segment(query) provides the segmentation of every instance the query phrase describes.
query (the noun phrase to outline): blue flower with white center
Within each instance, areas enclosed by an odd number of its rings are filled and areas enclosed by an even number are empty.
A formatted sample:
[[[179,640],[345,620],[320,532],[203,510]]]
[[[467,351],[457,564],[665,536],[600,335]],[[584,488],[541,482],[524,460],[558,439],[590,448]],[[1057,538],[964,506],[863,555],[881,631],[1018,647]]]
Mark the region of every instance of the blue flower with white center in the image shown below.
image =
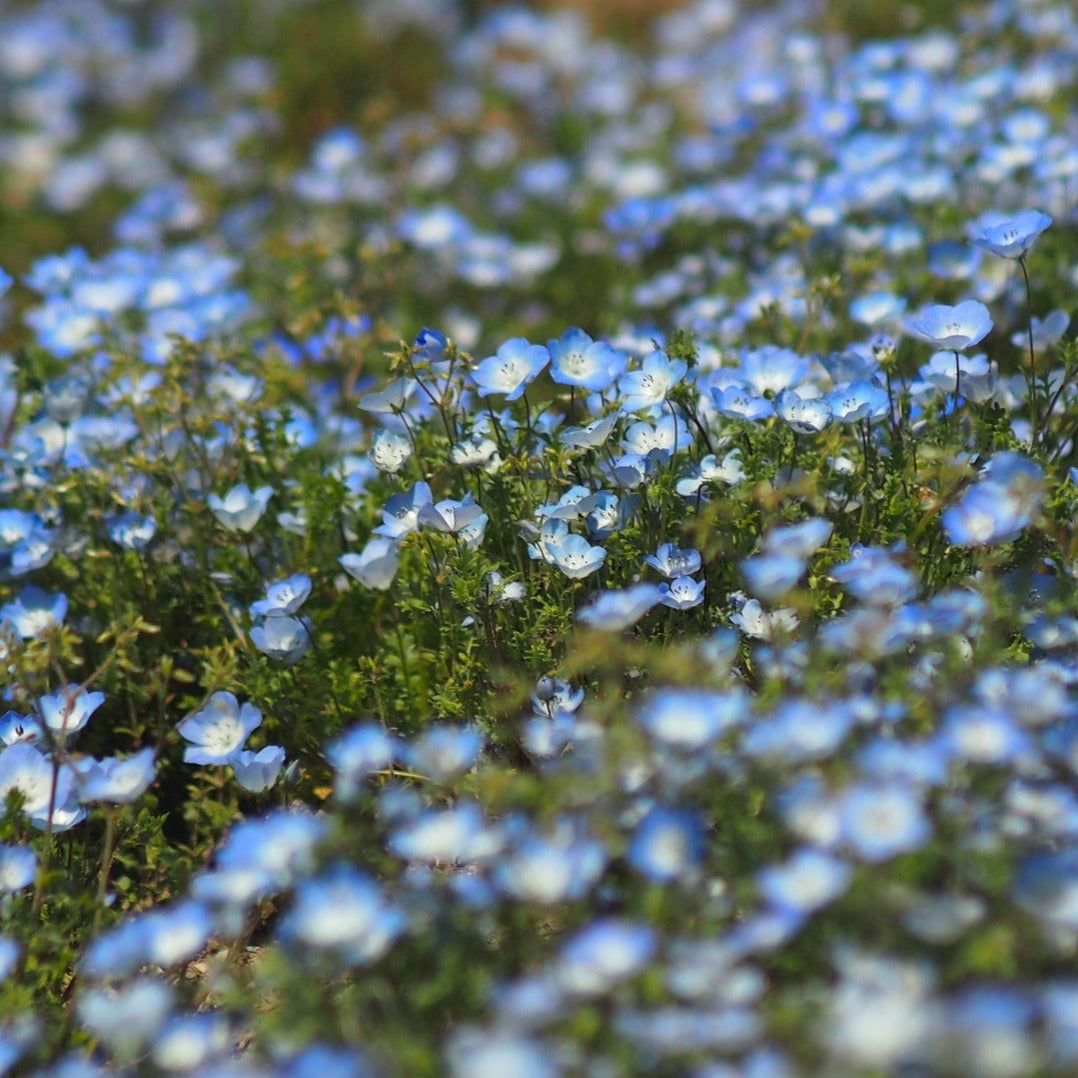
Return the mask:
[[[401,469],[411,456],[412,448],[408,437],[388,429],[377,431],[371,442],[370,459],[379,470],[394,475]]]
[[[810,847],[799,848],[785,863],[763,869],[757,875],[757,884],[762,895],[773,908],[800,916],[808,915],[831,902],[847,890],[853,871],[849,864],[826,853]]]
[[[0,623],[7,623],[21,639],[25,640],[41,636],[63,623],[67,613],[68,599],[62,592],[52,596],[36,586],[31,585],[21,590],[14,600],[0,607]]]
[[[365,586],[377,590],[387,590],[392,584],[399,566],[399,544],[392,539],[376,536],[369,541],[360,553],[346,553],[338,558],[339,563],[349,575]]]
[[[601,877],[608,859],[604,846],[572,821],[561,819],[550,836],[528,832],[512,849],[503,854],[494,870],[494,882],[502,892],[520,901],[551,905],[581,899]]]
[[[993,459],[983,471],[984,478],[968,489],[957,504],[944,511],[942,518],[944,532],[949,542],[962,546],[994,545],[1014,540],[1039,514],[1044,496],[1044,473],[1038,465],[1019,454],[1006,452]]]
[[[1025,257],[1032,248],[1038,238],[1053,222],[1051,217],[1037,210],[1029,210],[1012,217],[989,214],[968,226],[967,234],[972,244],[1002,257],[1017,260]]]
[[[434,504],[428,504],[420,507],[416,517],[417,525],[448,534],[457,534],[474,525],[482,518],[485,526],[486,517],[480,506],[476,504],[469,492],[462,500],[446,499]]]
[[[235,777],[242,788],[248,792],[260,793],[272,787],[276,783],[285,759],[285,751],[282,747],[271,745],[256,752],[244,749],[234,754],[230,761]]]
[[[483,745],[483,737],[475,727],[455,727],[438,725],[429,728],[415,738],[405,751],[406,761],[412,769],[436,782],[446,782],[461,775],[475,765]]]
[[[837,700],[819,704],[794,698],[779,705],[772,714],[758,719],[746,730],[741,749],[746,755],[783,763],[798,763],[827,758],[840,746],[854,725],[854,716],[849,707]]]
[[[657,586],[650,584],[638,584],[627,589],[603,592],[588,605],[577,612],[576,619],[596,630],[615,632],[626,629],[637,623],[650,609],[661,601],[662,593]]]
[[[418,514],[423,507],[434,503],[430,486],[424,481],[417,481],[409,491],[396,494],[389,498],[383,511],[383,524],[374,529],[375,534],[391,539],[400,539],[418,528]]]
[[[20,742],[38,743],[44,736],[44,730],[41,723],[35,718],[31,716],[26,716],[10,709],[0,717],[0,740],[5,746]]]
[[[906,786],[892,784],[879,786],[855,785],[847,789],[841,797],[839,806],[841,838],[857,857],[870,863],[882,862],[899,854],[922,848],[932,836],[932,828],[917,794]]]
[[[286,666],[292,666],[306,655],[312,644],[310,621],[305,617],[296,618],[284,616],[266,618],[262,624],[254,626],[250,632],[251,642],[263,653]]]
[[[606,559],[606,549],[591,545],[585,537],[570,533],[565,535],[549,548],[550,561],[570,579],[583,579],[600,568]]]
[[[494,394],[505,395],[507,402],[520,399],[527,387],[549,363],[550,357],[546,348],[540,345],[533,345],[524,338],[514,338],[500,345],[495,355],[484,359],[471,374],[481,398]]]
[[[390,834],[387,846],[392,853],[406,861],[430,863],[441,862],[467,864],[485,863],[498,854],[504,846],[504,840],[500,833],[490,826],[477,805],[471,802],[462,802],[445,809],[431,809],[405,821]]]
[[[382,889],[375,880],[346,864],[332,865],[323,875],[299,883],[291,908],[282,920],[279,930],[281,941],[301,957],[309,956],[312,951],[349,965],[367,965],[387,952],[404,929],[406,923],[403,913],[392,905]]]
[[[547,341],[547,348],[550,358],[550,376],[555,383],[582,388],[595,392],[601,392],[609,388],[625,371],[629,358],[604,341],[595,341],[580,329],[571,327],[557,340]]]
[[[775,400],[775,412],[796,434],[817,434],[830,425],[833,417],[833,411],[831,403],[827,397],[803,397],[793,389],[785,389],[780,392]]]
[[[363,780],[373,773],[386,769],[393,761],[397,753],[394,739],[379,726],[372,723],[365,723],[353,727],[327,746],[326,757],[335,773],[335,793],[347,801],[356,796]]]
[[[744,477],[740,449],[732,449],[720,461],[715,454],[709,454],[702,458],[699,464],[691,467],[689,473],[677,481],[676,492],[683,497],[696,497],[704,487],[720,484],[733,486],[741,482]]]
[[[572,995],[585,996],[598,996],[636,975],[647,966],[655,952],[657,945],[655,930],[649,925],[613,918],[608,918],[594,922],[571,938],[563,947],[556,964],[556,977],[561,987]]]
[[[252,604],[250,609],[253,616],[262,617],[275,617],[290,616],[296,613],[309,596],[311,589],[311,579],[306,574],[298,573],[270,585],[266,588],[266,597]]]
[[[751,703],[745,693],[735,690],[723,693],[696,689],[663,689],[648,698],[638,713],[637,720],[651,739],[663,746],[689,753],[700,751],[725,733],[739,726],[747,720],[750,714]]]
[[[651,566],[664,577],[668,579],[691,575],[699,571],[701,567],[700,551],[693,549],[680,549],[670,543],[664,543],[657,549],[656,554],[645,556],[645,563]]]
[[[906,299],[889,292],[876,291],[860,295],[850,304],[850,317],[862,324],[872,327],[896,324],[906,307]]]
[[[753,422],[770,417],[774,414],[774,407],[771,401],[747,389],[743,385],[734,385],[723,387],[712,387],[710,391],[715,407],[719,414],[727,418],[743,420]]]
[[[693,608],[702,604],[706,585],[704,581],[697,581],[687,576],[680,576],[672,581],[660,583],[661,604],[676,610],[685,610]]]
[[[37,859],[33,850],[25,846],[10,846],[2,845],[0,849],[0,892],[7,894],[13,893],[33,884],[37,868]]]
[[[80,762],[78,778],[78,798],[80,802],[102,801],[113,803],[130,803],[138,799],[152,783],[156,773],[154,748],[147,747],[128,757],[114,757],[98,760],[87,758]]]
[[[226,764],[242,749],[250,733],[260,725],[262,720],[261,712],[250,702],[240,705],[235,695],[225,690],[213,694],[205,707],[184,719],[177,728],[179,733],[192,744],[185,749],[184,762],[198,764]]]
[[[69,685],[57,693],[41,696],[37,701],[36,708],[42,719],[45,727],[58,742],[63,743],[71,736],[85,727],[90,717],[105,700],[105,693],[81,691],[78,685]]]
[[[977,300],[968,300],[955,306],[941,305],[929,305],[909,318],[906,323],[908,331],[937,348],[958,352],[963,351],[979,343],[992,329],[993,323],[987,308]]]
[[[134,512],[126,512],[118,516],[109,518],[106,522],[106,528],[110,539],[124,549],[140,551],[147,547],[156,533],[156,521],[152,515],[143,516]]]
[[[826,398],[831,408],[834,421],[841,423],[852,423],[864,420],[874,421],[887,417],[891,408],[886,390],[872,382],[861,380],[833,390]]]
[[[687,372],[687,364],[681,360],[670,360],[662,350],[655,350],[645,357],[639,369],[630,371],[619,380],[618,389],[620,397],[619,408],[624,413],[653,408],[664,403],[670,390],[684,378]]]
[[[751,387],[757,397],[761,397],[767,392],[778,394],[803,382],[809,374],[810,364],[808,359],[789,349],[771,345],[747,351],[741,357],[739,377]]]
[[[795,587],[806,569],[805,559],[780,553],[772,554],[762,552],[742,561],[740,568],[749,590],[753,595],[766,600],[779,600]]]
[[[252,492],[245,483],[239,483],[228,492],[223,499],[212,493],[207,496],[207,505],[218,521],[226,528],[243,532],[250,532],[264,513],[270,498],[274,492],[271,486],[263,486]]]
[[[564,429],[559,436],[563,445],[579,448],[599,448],[606,442],[620,417],[617,412],[606,417],[597,419],[590,422],[582,427],[573,427]]]
[[[650,460],[667,461],[673,453],[689,449],[692,444],[692,438],[688,426],[681,416],[667,413],[654,422],[641,421],[634,423],[626,430],[622,443],[623,448],[630,453]]]
[[[699,815],[692,811],[659,806],[651,809],[637,825],[627,851],[627,858],[632,867],[649,879],[659,882],[667,882],[682,878],[698,864],[704,853],[705,828]]]

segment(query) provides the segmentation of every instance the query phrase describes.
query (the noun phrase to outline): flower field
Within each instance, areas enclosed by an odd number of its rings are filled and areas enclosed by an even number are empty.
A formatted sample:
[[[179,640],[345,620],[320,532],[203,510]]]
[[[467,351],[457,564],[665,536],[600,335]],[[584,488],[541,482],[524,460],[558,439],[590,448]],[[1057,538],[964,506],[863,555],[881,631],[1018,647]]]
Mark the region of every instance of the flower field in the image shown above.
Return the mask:
[[[1052,0],[857,5],[804,0],[504,5],[465,0],[34,0],[0,7],[0,1074],[529,1078],[647,1074],[711,1078],[871,1075],[1062,1076],[1078,1072],[1078,307],[1078,11]]]

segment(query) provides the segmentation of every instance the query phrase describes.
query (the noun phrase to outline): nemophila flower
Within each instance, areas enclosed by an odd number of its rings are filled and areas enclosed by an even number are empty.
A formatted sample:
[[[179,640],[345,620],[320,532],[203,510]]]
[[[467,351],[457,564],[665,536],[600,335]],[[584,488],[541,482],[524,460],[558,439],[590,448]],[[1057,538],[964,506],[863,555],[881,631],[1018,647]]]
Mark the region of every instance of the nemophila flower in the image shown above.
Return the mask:
[[[697,581],[687,576],[681,576],[669,582],[662,582],[659,586],[661,597],[660,601],[662,605],[678,610],[685,610],[693,608],[702,603],[706,585],[704,581]]]
[[[551,905],[582,899],[598,881],[606,867],[608,856],[602,844],[572,820],[560,819],[551,834],[545,835],[528,832],[513,848],[503,852],[494,870],[494,881],[501,892],[523,902]]]
[[[245,483],[239,483],[228,492],[223,499],[212,493],[207,496],[207,505],[220,524],[227,529],[248,532],[255,526],[263,514],[274,491],[271,486],[263,486],[252,492]]]
[[[595,341],[588,335],[578,328],[570,328],[557,340],[547,341],[547,348],[550,358],[550,376],[555,383],[582,388],[595,392],[601,392],[609,388],[626,369],[628,357],[604,341]]]
[[[482,588],[483,600],[489,604],[498,605],[521,600],[527,593],[525,586],[521,581],[505,581],[501,573],[497,571],[490,571],[484,580]]]
[[[965,398],[976,403],[984,403],[996,396],[997,378],[997,369],[983,353],[972,355],[960,355],[957,360],[954,352],[943,350],[933,354],[927,363],[921,367],[918,373],[925,386],[940,393],[948,394],[954,391],[957,378],[959,390]],[[916,382],[910,391],[914,399],[923,399]]]
[[[115,757],[98,760],[88,759],[79,763],[78,774],[78,798],[81,802],[102,801],[114,803],[131,803],[142,795],[155,778],[155,754],[152,747],[147,747],[128,757]]]
[[[1014,764],[1022,758],[1032,758],[1033,746],[1028,734],[1022,730],[1008,713],[996,707],[981,705],[954,705],[945,712],[941,733],[942,748],[954,758],[973,763],[996,764]]]
[[[801,916],[809,914],[830,903],[847,889],[853,871],[849,864],[824,852],[808,847],[801,847],[784,863],[763,869],[757,875],[757,885],[770,906]]]
[[[282,919],[278,932],[283,943],[302,957],[316,951],[349,965],[367,965],[387,952],[406,926],[403,913],[392,905],[383,890],[375,880],[349,865],[337,864],[320,876],[300,882],[291,907]]]
[[[380,471],[394,474],[400,470],[408,460],[412,453],[411,443],[408,437],[387,429],[383,429],[377,432],[372,440],[370,455],[372,461]]]
[[[875,421],[886,417],[891,409],[887,391],[873,382],[862,380],[834,389],[826,398],[831,408],[833,420],[840,423],[854,423],[864,420]]]
[[[594,922],[573,936],[562,948],[555,967],[557,981],[565,991],[577,996],[599,996],[634,976],[646,967],[655,953],[657,941],[654,929],[650,925],[614,918],[606,918]]]
[[[905,786],[894,784],[879,786],[855,785],[845,790],[839,802],[841,838],[859,859],[872,863],[882,862],[902,853],[918,849],[928,842],[932,834],[932,829],[917,793]]]
[[[504,843],[502,836],[488,824],[478,806],[471,802],[460,802],[449,808],[428,810],[406,821],[391,834],[387,844],[390,851],[404,860],[429,863],[442,862],[468,864],[476,864],[488,861],[502,850]]]
[[[305,656],[312,645],[310,621],[307,617],[295,618],[284,616],[266,618],[264,622],[253,627],[250,631],[251,642],[265,655],[288,666],[293,665]]]
[[[699,551],[692,549],[680,549],[670,543],[664,543],[657,550],[655,555],[649,555],[645,557],[645,563],[656,569],[660,574],[668,579],[689,575],[698,572],[701,566],[701,557]]]
[[[731,623],[746,635],[754,639],[769,640],[776,636],[787,636],[795,630],[800,622],[794,611],[790,609],[781,609],[769,612],[765,611],[757,599],[748,599],[742,603],[739,610],[730,616]]]
[[[483,737],[475,727],[432,726],[415,737],[404,753],[410,768],[437,782],[446,782],[461,775],[475,765],[483,745]]]
[[[689,449],[692,444],[692,437],[686,423],[680,416],[667,413],[654,422],[639,421],[630,425],[626,431],[621,444],[628,453],[651,460],[667,461],[673,453]]]
[[[253,603],[250,609],[253,616],[260,617],[287,617],[296,613],[311,593],[311,580],[306,574],[298,573],[269,585],[266,590],[266,597]]]
[[[84,727],[94,712],[105,700],[105,694],[99,691],[91,692],[81,691],[77,685],[70,685],[54,694],[48,694],[38,698],[36,708],[42,719],[45,727],[54,738],[61,743]]]
[[[500,468],[502,463],[495,440],[476,431],[468,438],[453,445],[450,451],[450,457],[454,464],[467,468],[479,468],[488,474],[495,474]]]
[[[831,569],[829,574],[859,600],[870,605],[896,607],[901,605],[914,597],[919,589],[919,582],[914,574],[896,561],[896,550],[878,547],[862,547],[855,545],[851,550],[850,560]]]
[[[359,409],[376,414],[391,414],[401,412],[418,387],[418,383],[414,378],[402,377],[388,384],[379,391],[362,396],[357,404]]]
[[[655,693],[645,701],[637,715],[637,720],[651,739],[666,747],[686,752],[695,752],[704,748],[723,734],[744,722],[750,714],[750,703],[746,695],[740,691],[718,692],[694,689],[664,689]]]
[[[464,1026],[454,1031],[449,1038],[446,1056],[452,1078],[496,1078],[503,1075],[512,1075],[516,1078],[558,1078],[562,1071],[551,1055],[548,1045],[534,1036],[510,1026],[500,1027],[490,1030]]]
[[[850,303],[850,315],[855,321],[868,326],[880,326],[896,323],[906,308],[907,302],[905,298],[890,292],[877,291],[861,294]]]
[[[1029,330],[1032,334],[1035,349],[1041,351],[1059,342],[1069,326],[1072,317],[1067,311],[1056,308],[1042,319],[1034,316],[1030,320]],[[1028,347],[1028,331],[1024,329],[1011,335],[1011,343],[1024,350]]]
[[[0,805],[4,804],[12,790],[17,790],[23,797],[22,811],[32,819],[47,819],[49,804],[63,805],[71,793],[74,777],[69,767],[61,767],[56,774],[56,787],[53,791],[53,762],[29,742],[17,742],[0,750]]]
[[[599,448],[606,442],[620,417],[617,412],[608,416],[594,420],[584,426],[567,428],[561,431],[559,437],[562,445],[578,448]]]
[[[677,481],[676,492],[683,497],[694,497],[706,486],[719,483],[730,486],[740,483],[744,477],[740,449],[732,449],[720,461],[715,454],[707,454],[698,465],[693,465],[688,474]]]
[[[797,434],[814,434],[820,432],[830,425],[833,415],[832,405],[827,397],[803,397],[794,389],[784,389],[777,395],[774,405],[776,414]]]
[[[5,746],[19,742],[38,743],[44,736],[44,730],[40,722],[32,716],[26,716],[11,709],[0,716],[0,740]]]
[[[352,798],[360,791],[362,781],[375,772],[387,768],[392,762],[396,754],[393,739],[380,727],[370,722],[352,727],[326,747],[326,757],[335,773],[335,793],[346,801]]]
[[[789,593],[797,584],[807,567],[805,559],[781,553],[775,554],[762,552],[740,562],[740,568],[749,591],[757,597],[771,601],[780,599]]]
[[[248,701],[241,706],[233,693],[219,690],[213,694],[203,709],[188,716],[177,726],[178,732],[192,744],[185,749],[184,762],[198,764],[228,764],[233,755],[240,751],[250,733],[260,725],[262,720],[261,711]]]
[[[820,704],[804,700],[794,699],[781,704],[769,715],[758,718],[746,730],[741,749],[746,755],[784,763],[797,763],[829,757],[842,743],[854,725],[854,716],[849,707],[838,701],[830,701]]]
[[[41,636],[63,623],[67,613],[68,601],[64,593],[50,595],[37,586],[31,585],[21,590],[14,600],[0,607],[0,623],[7,623],[21,639],[25,640]]]
[[[654,350],[643,359],[639,369],[631,370],[621,377],[618,386],[620,410],[624,413],[653,408],[664,403],[670,390],[684,378],[688,369],[685,360],[670,360],[662,350]]]
[[[391,539],[400,539],[418,528],[418,513],[421,508],[434,503],[430,486],[424,481],[418,481],[410,490],[390,496],[383,511],[383,524],[374,529],[374,533]]]
[[[710,391],[717,412],[727,418],[754,421],[768,418],[774,414],[774,407],[771,401],[738,385],[723,387],[712,387]]]
[[[907,329],[916,336],[938,348],[954,351],[963,351],[979,343],[992,329],[993,323],[987,308],[977,300],[968,300],[955,306],[941,305],[927,306],[907,320]]]
[[[524,338],[514,338],[500,345],[495,355],[484,359],[471,374],[481,398],[494,394],[505,395],[507,402],[519,399],[527,387],[549,363],[550,357],[546,347],[531,344]]]
[[[583,579],[600,568],[606,559],[606,550],[599,546],[592,546],[585,537],[572,533],[567,533],[554,543],[548,546],[549,560],[570,579]]]
[[[957,546],[988,546],[1013,541],[1033,521],[1027,501],[1003,484],[990,481],[982,481],[969,488],[957,504],[943,511],[942,522],[945,536],[950,543]]]
[[[37,868],[37,859],[33,850],[25,846],[5,846],[0,846],[0,892],[8,894],[21,890],[34,882]]]
[[[417,524],[421,527],[427,527],[446,534],[457,534],[474,524],[485,516],[481,507],[476,504],[469,492],[462,500],[447,499],[420,507],[416,515]]]
[[[143,515],[133,512],[127,512],[118,516],[109,518],[106,522],[106,528],[110,539],[124,549],[140,551],[147,547],[156,534],[156,522],[152,515]]]
[[[583,503],[592,495],[591,487],[577,484],[561,495],[556,502],[540,506],[536,511],[536,517],[543,520],[559,520],[570,522],[579,519],[584,513]]]
[[[596,630],[616,632],[633,626],[654,606],[661,602],[662,593],[657,586],[650,584],[638,584],[627,589],[602,592],[588,605],[577,611],[576,619]]]
[[[347,553],[339,557],[338,561],[348,574],[365,586],[377,590],[387,590],[392,584],[399,566],[400,550],[399,543],[389,538],[377,537],[371,539],[360,553]]]
[[[967,234],[972,244],[1003,257],[1013,259],[1023,258],[1031,249],[1042,232],[1052,224],[1052,217],[1039,211],[1028,210],[1010,218],[995,214],[989,214],[967,226]]]
[[[234,774],[241,787],[249,792],[260,793],[274,786],[278,778],[285,759],[285,751],[282,747],[270,745],[256,752],[249,750],[239,750],[230,759]]]
[[[568,682],[558,678],[544,677],[539,679],[531,696],[534,715],[550,717],[563,713],[573,713],[578,710],[584,699],[585,694],[583,689],[574,690]]]
[[[667,882],[682,878],[698,864],[704,853],[705,828],[700,816],[692,811],[659,806],[651,809],[637,825],[627,851],[627,859],[632,867],[649,879],[660,882]]]
[[[234,1022],[224,1013],[208,1012],[175,1015],[168,1019],[153,1039],[151,1058],[156,1066],[170,1073],[183,1073],[204,1067],[212,1061],[224,1062],[231,1052],[236,1036]],[[79,1078],[76,1074],[63,1078]],[[88,1073],[82,1078],[92,1078]]]
[[[121,1059],[134,1058],[147,1046],[158,1032],[169,1015],[173,1005],[173,994],[171,988],[159,978],[143,975],[119,987],[85,988],[79,997],[76,1011],[80,1025],[106,1044]]]

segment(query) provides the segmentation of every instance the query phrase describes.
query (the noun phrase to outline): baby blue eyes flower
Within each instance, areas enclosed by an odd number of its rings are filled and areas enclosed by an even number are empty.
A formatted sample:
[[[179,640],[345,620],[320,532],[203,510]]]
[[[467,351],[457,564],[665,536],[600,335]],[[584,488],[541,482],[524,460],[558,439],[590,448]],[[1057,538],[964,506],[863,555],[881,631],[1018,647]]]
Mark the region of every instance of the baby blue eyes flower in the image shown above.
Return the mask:
[[[263,623],[252,628],[250,634],[252,643],[267,656],[288,666],[293,665],[306,655],[311,645],[311,631],[309,619],[304,617],[298,618],[280,616],[267,618]]]
[[[702,604],[705,587],[705,581],[697,581],[687,576],[681,576],[668,583],[664,582],[659,585],[662,605],[678,610],[686,610]]]
[[[270,745],[257,752],[242,749],[234,755],[230,761],[235,777],[242,788],[253,793],[260,793],[272,787],[278,779],[285,757],[285,751],[282,747]]]
[[[794,389],[785,389],[778,394],[775,401],[775,412],[797,434],[814,434],[820,432],[830,425],[833,413],[830,401],[825,397],[810,397],[802,398]]]
[[[1053,223],[1053,219],[1048,215],[1036,210],[1028,210],[1009,218],[1001,218],[995,215],[969,225],[966,232],[972,244],[1002,257],[1012,259],[1021,259],[1030,251],[1039,236]]]
[[[154,751],[152,747],[148,747],[127,758],[110,758],[99,761],[91,760],[88,766],[79,769],[79,800],[83,802],[94,801],[105,801],[113,803],[129,803],[141,796],[153,781],[155,774]]]
[[[0,892],[13,893],[26,887],[33,883],[36,874],[37,860],[33,850],[24,846],[0,846]]]
[[[213,694],[204,709],[189,716],[180,723],[177,729],[182,736],[192,744],[185,749],[184,762],[197,764],[227,764],[241,750],[249,734],[262,723],[262,713],[248,701],[241,705],[231,692],[220,691]]]
[[[0,623],[8,623],[20,638],[25,640],[41,636],[63,623],[67,612],[68,602],[65,594],[50,595],[37,586],[28,586],[21,591],[14,601],[6,603],[0,608]]]
[[[392,431],[383,429],[376,433],[372,441],[370,456],[371,460],[380,471],[394,474],[399,471],[411,456],[411,444],[408,438]]]
[[[1040,511],[1044,495],[1044,473],[1038,465],[1015,453],[1001,453],[984,469],[984,478],[968,489],[957,504],[944,511],[942,521],[945,535],[952,544],[962,546],[986,546],[1012,541],[1029,525]]]
[[[601,392],[609,388],[626,369],[628,357],[605,342],[596,342],[579,328],[570,328],[557,340],[548,341],[547,348],[550,358],[550,376],[555,383],[582,388],[595,392]]]
[[[844,792],[839,807],[839,822],[841,837],[859,858],[870,863],[879,863],[900,854],[920,848],[931,839],[932,829],[917,794],[905,786],[896,784],[879,786],[855,785]]]
[[[411,768],[437,782],[445,782],[457,777],[475,765],[484,741],[479,731],[471,727],[433,726],[416,737],[406,751],[406,759]]]
[[[772,907],[799,915],[808,914],[826,905],[842,894],[848,886],[852,875],[852,868],[849,864],[821,851],[808,847],[796,851],[787,862],[764,869],[757,876],[757,883],[761,893]]]
[[[597,630],[617,632],[635,625],[650,609],[662,601],[662,591],[654,584],[639,584],[627,589],[603,592],[590,604],[577,612],[577,619],[592,628]]]
[[[659,807],[652,809],[638,824],[627,852],[628,862],[641,874],[652,880],[665,883],[682,877],[697,864],[704,852],[705,829],[700,817],[695,813],[684,810]]]
[[[143,516],[134,512],[128,512],[119,516],[110,518],[106,525],[108,534],[111,540],[125,549],[140,551],[146,548],[156,533],[156,522],[152,516]]]
[[[102,692],[91,692],[79,691],[78,685],[70,685],[56,693],[43,696],[38,699],[37,708],[47,729],[61,743],[84,727],[93,713],[104,701],[105,697]]]
[[[924,308],[906,321],[910,332],[937,348],[955,351],[962,351],[979,343],[992,329],[993,323],[987,308],[977,300],[968,300],[955,306],[933,305]]]
[[[478,387],[480,398],[494,394],[505,395],[507,402],[519,399],[527,387],[549,363],[550,357],[546,347],[531,344],[524,338],[514,338],[500,345],[495,355],[484,359],[473,372],[472,377]]]
[[[593,923],[570,939],[563,948],[557,962],[556,973],[559,984],[574,996],[599,996],[640,972],[650,961],[656,950],[657,942],[654,929],[649,925],[609,917]]]
[[[251,604],[251,614],[258,617],[281,617],[295,614],[311,592],[311,579],[305,574],[295,574],[290,577],[267,586],[265,598]]]
[[[640,369],[628,372],[621,378],[618,387],[621,398],[619,405],[621,412],[631,412],[653,407],[664,402],[669,391],[682,380],[687,372],[687,364],[680,360],[669,360],[663,351],[655,350],[644,358]]]
[[[252,492],[245,483],[241,483],[230,489],[223,499],[212,493],[207,496],[207,504],[220,524],[227,529],[248,532],[255,526],[263,514],[274,489],[269,486],[263,486]]]
[[[392,584],[399,566],[399,544],[392,539],[381,537],[371,538],[361,553],[346,553],[338,558],[339,563],[349,575],[365,586],[377,590],[387,590]]]
[[[660,546],[654,555],[645,556],[645,562],[668,579],[691,575],[699,571],[701,564],[701,557],[699,551],[692,549],[679,549],[669,542]]]

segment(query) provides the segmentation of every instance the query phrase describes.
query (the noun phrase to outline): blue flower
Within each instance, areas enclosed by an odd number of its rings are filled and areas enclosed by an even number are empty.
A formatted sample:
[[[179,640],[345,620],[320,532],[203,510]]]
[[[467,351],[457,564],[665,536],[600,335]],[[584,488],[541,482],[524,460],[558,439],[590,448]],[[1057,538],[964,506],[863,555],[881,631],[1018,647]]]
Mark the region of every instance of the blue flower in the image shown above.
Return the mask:
[[[772,907],[798,915],[808,914],[831,902],[845,891],[853,874],[850,864],[810,847],[803,847],[795,852],[786,863],[762,869],[757,876],[758,888]]]
[[[654,929],[649,925],[608,917],[593,923],[572,937],[563,947],[557,962],[557,979],[564,989],[574,995],[589,996],[602,994],[641,971],[651,960],[657,945]]]
[[[1026,210],[1013,217],[1004,217],[992,214],[970,224],[966,230],[971,243],[1000,256],[1011,259],[1021,259],[1030,251],[1040,234],[1052,224],[1052,217],[1037,210]]]
[[[274,492],[271,486],[263,486],[252,492],[245,483],[239,483],[228,492],[223,499],[212,493],[207,496],[207,504],[219,522],[228,529],[249,532],[263,515],[269,499]]]
[[[523,338],[513,338],[501,345],[494,356],[484,359],[472,373],[472,377],[479,389],[479,396],[484,397],[494,394],[504,394],[508,402],[519,399],[527,387],[549,363],[550,357],[546,348],[540,345],[533,345]]]
[[[671,543],[664,543],[658,549],[655,555],[649,555],[645,557],[645,563],[653,567],[663,576],[668,579],[672,579],[693,574],[699,571],[701,564],[701,556],[699,551],[694,549],[679,549]]]
[[[62,623],[66,615],[68,603],[66,595],[60,593],[52,596],[36,586],[28,586],[20,591],[16,599],[0,607],[0,623],[8,623],[22,640],[41,636]]]
[[[705,831],[702,820],[695,812],[658,806],[651,809],[637,826],[627,852],[627,860],[641,874],[654,881],[665,882],[681,878],[697,864],[703,855]]]
[[[271,617],[290,616],[295,614],[311,592],[311,580],[306,574],[298,573],[268,586],[265,598],[252,604],[250,609],[253,616],[262,617]]]
[[[662,593],[657,586],[650,584],[638,584],[627,589],[603,592],[590,604],[577,612],[577,619],[594,629],[606,631],[620,631],[634,625],[654,606],[661,602]]]
[[[692,578],[687,576],[680,576],[670,582],[663,582],[659,585],[662,605],[678,610],[686,610],[702,604],[705,587],[705,581],[696,581]]]
[[[377,590],[386,590],[391,586],[399,566],[399,544],[392,539],[381,537],[371,538],[361,553],[347,553],[339,557],[338,561],[348,574],[365,586]]]
[[[842,838],[859,858],[874,864],[925,845],[931,837],[932,829],[917,795],[905,786],[893,784],[879,786],[855,785],[846,790],[840,801],[840,825]]]
[[[618,387],[620,398],[619,407],[622,412],[626,413],[654,407],[663,403],[671,389],[684,378],[688,368],[686,362],[681,360],[670,360],[662,350],[655,350],[644,358],[640,369],[630,371],[621,378]]]
[[[246,702],[241,706],[233,693],[220,691],[213,694],[205,707],[184,719],[177,728],[179,733],[192,744],[185,749],[184,762],[198,764],[228,764],[234,755],[242,749],[247,738],[262,722],[262,714],[253,704]]]
[[[550,375],[552,380],[559,384],[579,387],[595,392],[602,392],[609,388],[624,371],[628,361],[628,357],[605,342],[596,342],[579,328],[570,328],[557,340],[548,340],[547,347],[550,358]]]
[[[992,329],[993,323],[987,308],[979,301],[969,300],[955,306],[933,305],[924,308],[907,320],[908,330],[937,348],[955,351],[962,351],[980,342]]]
[[[267,618],[263,623],[252,628],[250,634],[252,643],[263,653],[287,666],[294,665],[307,653],[311,645],[311,631],[309,619],[279,616]]]

